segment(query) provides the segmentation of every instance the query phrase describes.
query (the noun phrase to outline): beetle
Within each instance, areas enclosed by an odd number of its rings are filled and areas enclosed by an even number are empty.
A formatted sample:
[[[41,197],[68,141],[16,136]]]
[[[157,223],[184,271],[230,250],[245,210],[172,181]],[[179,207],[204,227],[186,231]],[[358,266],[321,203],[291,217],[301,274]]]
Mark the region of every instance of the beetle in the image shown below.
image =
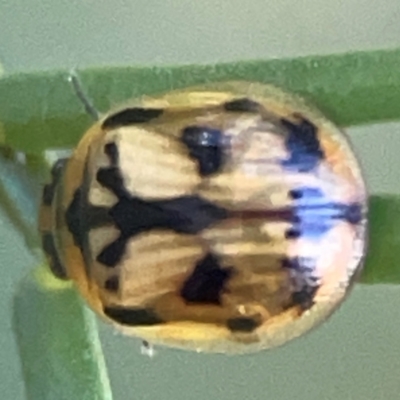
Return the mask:
[[[281,345],[305,333],[325,320],[347,296],[362,266],[367,226],[367,193],[359,164],[343,132],[303,99],[273,86],[254,82],[219,82],[190,87],[132,101],[101,116],[86,132],[70,157],[57,161],[52,170],[52,181],[44,188],[40,216],[40,228],[43,246],[53,273],[61,279],[72,279],[80,292],[94,311],[124,333],[142,338],[147,342],[198,351],[230,353],[247,353]],[[76,77],[72,76],[72,82],[87,111],[95,117],[99,115],[84,95]]]

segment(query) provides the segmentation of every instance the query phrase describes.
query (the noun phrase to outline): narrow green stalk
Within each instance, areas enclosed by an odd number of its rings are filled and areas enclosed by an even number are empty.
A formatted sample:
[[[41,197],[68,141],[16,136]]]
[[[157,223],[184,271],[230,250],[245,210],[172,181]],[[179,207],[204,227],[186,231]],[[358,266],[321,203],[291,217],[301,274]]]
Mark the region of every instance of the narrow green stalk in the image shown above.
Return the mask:
[[[27,400],[112,400],[112,395],[99,339],[94,315],[83,305],[79,296],[70,283],[65,283],[53,278],[45,267],[40,267],[31,272],[20,284],[14,302],[14,326],[22,364],[26,390]]]

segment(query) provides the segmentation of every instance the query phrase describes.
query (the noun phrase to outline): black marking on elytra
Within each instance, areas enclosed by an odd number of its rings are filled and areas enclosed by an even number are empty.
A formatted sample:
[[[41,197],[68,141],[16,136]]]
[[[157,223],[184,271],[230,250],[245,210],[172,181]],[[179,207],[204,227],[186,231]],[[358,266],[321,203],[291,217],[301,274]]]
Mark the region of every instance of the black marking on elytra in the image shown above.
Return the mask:
[[[66,223],[69,230],[73,237],[75,245],[82,249],[84,243],[86,234],[83,230],[81,215],[81,208],[85,207],[85,203],[82,198],[82,191],[79,187],[74,193],[72,201],[66,211],[65,216]]]
[[[308,172],[316,168],[320,161],[324,159],[325,155],[321,147],[317,132],[317,127],[308,120],[303,117],[299,123],[292,122],[282,117],[281,123],[287,131],[286,142],[286,147],[290,155],[288,159],[281,161],[283,167],[300,172]]]
[[[168,229],[178,233],[196,234],[211,225],[223,219],[227,218],[227,211],[197,196],[183,196],[172,200],[158,201],[146,201],[133,197],[120,197],[119,201],[109,210],[109,215],[120,232],[120,236],[113,242],[109,245],[98,255],[97,260],[107,266],[112,267],[116,266],[124,253],[127,240],[143,232],[149,231],[153,229]],[[119,193],[123,190],[119,188],[113,193]]]
[[[118,147],[108,144],[105,152],[108,156],[112,165],[108,167],[100,168],[97,173],[98,182],[117,196],[118,202],[108,210],[108,216],[121,233],[116,240],[103,249],[97,257],[97,261],[108,267],[115,267],[121,259],[125,251],[127,240],[141,233],[155,229],[168,229],[178,233],[196,234],[220,220],[227,218],[228,214],[227,210],[217,206],[212,203],[197,196],[183,196],[168,200],[146,201],[132,195],[126,190],[121,172],[117,165],[118,161]]]
[[[242,97],[244,98],[227,101],[224,105],[224,107],[225,111],[234,112],[239,112],[256,113],[260,111],[261,105],[255,101],[250,99],[246,97]]]
[[[288,258],[290,257],[285,257],[283,258],[282,259],[282,267],[295,270],[299,270],[301,269],[303,264],[305,264],[302,262],[302,258],[298,257]]]
[[[156,201],[144,201],[138,198],[122,199],[114,206],[110,210],[110,215],[124,237],[133,236],[150,229],[159,228],[169,229],[179,233],[196,234],[216,222],[227,217],[227,211],[197,196],[183,196],[172,200]]]
[[[255,113],[259,112],[259,111],[261,107],[259,103],[252,100],[248,98],[239,98],[241,99],[237,99],[230,101],[226,102],[223,106],[226,111],[231,112],[236,112]]]
[[[73,237],[74,243],[81,251],[87,276],[90,277],[91,273],[90,267],[92,263],[93,258],[89,241],[89,233],[91,229],[105,226],[112,225],[113,221],[109,215],[109,208],[96,206],[89,203],[88,196],[88,186],[90,183],[87,165],[86,164],[83,173],[82,185],[75,190],[73,198],[65,213],[65,222],[70,232]]]
[[[117,144],[116,146],[115,142],[110,142],[105,144],[104,149],[105,154],[108,156],[112,165],[116,165],[118,161],[118,157],[119,159]]]
[[[252,333],[256,328],[260,326],[260,322],[255,320],[254,318],[248,317],[234,317],[236,318],[231,318],[227,320],[227,326],[230,331],[235,332]]]
[[[153,310],[144,308],[132,307],[103,307],[104,314],[110,318],[114,321],[122,325],[133,326],[148,326],[157,325],[165,323]]]
[[[291,270],[290,274],[292,278],[295,290],[292,296],[292,306],[295,305],[301,306],[304,311],[310,308],[314,304],[313,300],[316,292],[320,286],[316,272],[316,262],[314,258],[310,257],[294,257],[290,258],[286,258],[282,259],[282,267]]]
[[[129,193],[125,190],[123,179],[120,172],[119,168],[115,166],[111,166],[113,167],[108,167],[100,168],[97,172],[96,180],[103,186],[109,189],[118,197],[129,197]]]
[[[84,192],[84,187],[79,187],[75,192],[71,203],[66,211],[65,216],[66,222],[69,230],[73,236],[75,245],[77,245],[81,250],[85,249],[85,245],[87,241],[87,235],[90,230],[99,227],[107,225],[111,225],[113,221],[109,214],[109,208],[105,207],[100,207],[89,204]]]
[[[226,286],[227,282],[232,275],[233,269],[229,267],[224,269],[220,264],[216,255],[209,253],[197,263],[193,272],[185,281],[180,293],[182,298],[188,303],[202,303],[220,305],[221,303],[221,296]]]
[[[105,281],[104,286],[105,289],[111,292],[118,292],[119,290],[119,277],[115,275],[110,277]]]
[[[63,158],[56,161],[53,166],[51,170],[52,179],[50,184],[45,185],[43,189],[42,197],[42,201],[44,205],[49,206],[52,204],[56,190],[61,178],[65,164],[66,166],[67,158]]]
[[[83,183],[74,193],[73,199],[66,212],[65,216],[67,225],[74,239],[75,244],[81,249],[86,263],[90,266],[91,258],[88,236],[89,231],[94,228],[113,224],[120,232],[119,237],[100,252],[97,257],[97,261],[109,267],[115,267],[121,259],[125,251],[127,241],[132,237],[149,230],[156,229],[168,229],[178,233],[196,234],[220,220],[227,218],[228,214],[227,210],[217,206],[197,196],[185,196],[163,201],[146,201],[133,196],[126,190],[120,170],[117,166],[118,160],[118,147],[112,143],[107,143],[104,149],[109,158],[112,165],[98,170],[97,175],[98,182],[117,196],[118,200],[111,208],[94,206],[89,203],[87,196],[89,180],[87,168],[85,168]]]
[[[83,229],[91,229],[113,224],[113,220],[109,213],[109,208],[107,207],[96,206],[90,205],[86,211],[86,215],[83,216],[83,225],[84,223]]]
[[[82,185],[75,190],[72,200],[65,212],[64,216],[66,225],[73,238],[74,244],[80,249],[83,259],[84,268],[88,277],[92,274],[90,274],[91,257],[89,245],[88,232],[86,229],[88,225],[85,222],[85,220],[89,206],[87,198],[87,183],[86,179],[87,175],[87,165],[84,171]]]
[[[301,290],[294,293],[293,292],[292,299],[292,303],[301,307],[302,310],[304,311],[308,310],[315,304],[314,299],[316,293],[319,288],[319,286],[304,286]]]
[[[100,263],[108,267],[114,267],[118,264],[122,257],[125,251],[127,238],[120,236],[113,242],[106,247],[97,255],[96,260]]]
[[[224,145],[223,141],[224,139],[222,130],[212,128],[205,126],[189,126],[183,129],[181,139],[187,148],[191,158],[197,161],[198,165],[199,174],[204,177],[217,173],[222,167],[224,163]]]
[[[359,203],[352,203],[350,204],[343,204],[341,210],[341,218],[339,219],[343,219],[349,223],[353,225],[357,225],[358,224],[362,221],[364,217],[363,215],[364,211],[363,210],[363,206]]]
[[[288,192],[289,199],[290,197],[293,200],[298,200],[302,198],[303,196],[303,192],[301,190],[297,189],[293,189]]]
[[[301,237],[301,231],[296,229],[290,228],[285,231],[285,238],[288,239],[299,239],[297,238]]]
[[[159,108],[152,108],[134,107],[132,108],[127,108],[120,111],[111,115],[103,121],[102,125],[102,129],[114,129],[119,127],[146,123],[152,120],[161,116],[164,110]]]
[[[183,196],[169,200],[153,201],[146,201],[131,195],[125,188],[120,169],[116,165],[99,169],[97,179],[100,184],[115,194],[118,198],[118,202],[108,210],[108,215],[120,232],[120,236],[103,250],[97,257],[97,261],[109,267],[113,267],[117,265],[125,251],[126,243],[130,238],[143,232],[155,229],[168,229],[178,233],[196,234],[220,220],[227,218],[228,214],[227,210],[217,206],[197,196]],[[115,147],[109,156],[111,162],[118,159],[117,148]]]
[[[42,245],[43,249],[48,256],[50,263],[50,268],[52,272],[56,277],[64,280],[68,279],[67,273],[64,266],[61,261],[55,244],[53,235],[50,233],[44,233],[42,236]]]

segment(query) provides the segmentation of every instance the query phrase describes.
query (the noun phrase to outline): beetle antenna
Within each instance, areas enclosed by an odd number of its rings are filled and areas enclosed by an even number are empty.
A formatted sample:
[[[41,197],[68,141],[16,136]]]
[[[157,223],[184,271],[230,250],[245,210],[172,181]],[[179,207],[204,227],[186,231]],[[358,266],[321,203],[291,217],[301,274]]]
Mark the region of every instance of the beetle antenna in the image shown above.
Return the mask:
[[[73,68],[68,76],[68,80],[72,87],[74,92],[84,107],[85,111],[95,120],[99,120],[100,116],[100,113],[95,107],[89,98],[86,94],[81,84],[76,72]]]

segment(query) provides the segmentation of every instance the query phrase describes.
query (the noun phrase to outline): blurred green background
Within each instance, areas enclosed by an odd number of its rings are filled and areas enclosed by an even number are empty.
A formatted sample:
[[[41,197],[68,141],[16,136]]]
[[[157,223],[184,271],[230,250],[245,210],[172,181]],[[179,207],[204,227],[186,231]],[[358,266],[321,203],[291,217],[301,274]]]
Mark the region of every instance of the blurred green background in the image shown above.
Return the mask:
[[[59,0],[0,0],[0,58],[7,71],[35,70],[117,64],[139,64],[144,65],[190,63],[203,63],[260,58],[277,58],[357,50],[400,47],[400,2],[396,0],[383,0],[378,3],[365,0],[349,0],[345,2],[274,0],[254,0],[246,3],[236,0],[203,1],[163,0],[76,0],[67,2]],[[388,285],[358,286],[342,308],[320,329],[277,350],[233,358],[219,355],[201,355],[159,348],[156,357],[152,359],[140,355],[140,342],[114,333],[109,327],[99,323],[102,340],[115,400],[197,400],[210,399],[233,400],[292,400],[395,400],[400,398],[400,287]],[[2,283],[0,317],[0,386],[2,399],[24,400],[23,383],[15,341],[11,328],[11,301],[20,279],[36,263],[3,214],[0,214],[0,275]],[[349,129],[349,134],[364,168],[371,193],[400,193],[400,124],[390,123]]]

